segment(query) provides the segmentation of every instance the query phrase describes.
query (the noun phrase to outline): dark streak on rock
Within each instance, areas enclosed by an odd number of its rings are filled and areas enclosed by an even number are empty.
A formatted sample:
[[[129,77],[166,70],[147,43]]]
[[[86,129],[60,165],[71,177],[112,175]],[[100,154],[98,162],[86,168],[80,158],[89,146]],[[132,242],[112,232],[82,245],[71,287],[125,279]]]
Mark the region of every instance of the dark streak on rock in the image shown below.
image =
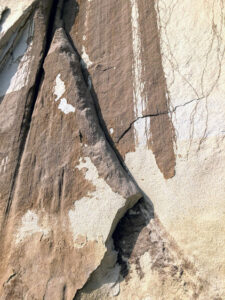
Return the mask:
[[[160,170],[166,179],[173,177],[175,173],[176,158],[174,152],[175,132],[171,119],[168,113],[157,114],[160,112],[169,112],[169,98],[165,76],[162,64],[162,58],[160,46],[160,38],[157,23],[157,16],[155,8],[155,0],[149,1],[141,1],[139,7],[140,21],[140,31],[144,33],[144,39],[142,39],[142,62],[144,66],[143,70],[145,82],[145,90],[144,92],[147,96],[146,111],[142,114],[154,116],[150,120],[151,139],[148,142],[148,147],[151,148],[155,156],[156,162]]]
[[[18,274],[16,272],[11,275],[9,277],[5,283],[3,284],[6,284],[11,280]]]

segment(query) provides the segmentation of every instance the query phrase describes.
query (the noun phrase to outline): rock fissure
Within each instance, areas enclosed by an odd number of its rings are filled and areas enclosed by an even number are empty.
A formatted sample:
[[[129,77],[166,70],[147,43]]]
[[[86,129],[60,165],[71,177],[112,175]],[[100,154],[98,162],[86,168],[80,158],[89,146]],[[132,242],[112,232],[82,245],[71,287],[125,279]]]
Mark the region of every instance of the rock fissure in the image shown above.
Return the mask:
[[[44,74],[43,65],[52,41],[56,9],[57,6],[54,6],[52,1],[51,5],[48,23],[46,31],[46,35],[45,44],[42,56],[36,75],[35,81],[35,85],[31,87],[28,93],[23,118],[21,125],[19,137],[20,141],[16,167],[13,176],[10,189],[9,196],[6,207],[5,212],[5,220],[9,213],[12,202],[15,189],[21,161],[26,143],[26,140],[29,132],[31,120],[35,105],[43,78]]]
[[[170,112],[172,113],[176,112],[177,109],[181,107],[183,107],[195,101],[199,101],[206,98],[207,97],[202,96],[202,97],[192,99],[188,101],[183,104],[178,105],[174,107],[174,109]]]
[[[201,98],[193,99],[188,101],[183,104],[178,105],[176,106],[171,110],[163,112],[161,112],[154,114],[149,114],[141,116],[136,119],[130,123],[129,127],[124,131],[116,141],[115,143],[118,144],[129,131],[132,127],[134,123],[141,119],[153,117],[156,117],[162,115],[175,113],[178,108],[183,107],[195,101],[199,101],[205,98],[203,97],[199,97]]]
[[[16,272],[11,275],[9,277],[6,282],[6,284],[10,282],[9,281],[13,279],[17,274]]]
[[[0,26],[1,26],[3,22],[4,22],[7,17],[7,16],[10,11],[10,9],[6,6],[2,8],[0,8]]]

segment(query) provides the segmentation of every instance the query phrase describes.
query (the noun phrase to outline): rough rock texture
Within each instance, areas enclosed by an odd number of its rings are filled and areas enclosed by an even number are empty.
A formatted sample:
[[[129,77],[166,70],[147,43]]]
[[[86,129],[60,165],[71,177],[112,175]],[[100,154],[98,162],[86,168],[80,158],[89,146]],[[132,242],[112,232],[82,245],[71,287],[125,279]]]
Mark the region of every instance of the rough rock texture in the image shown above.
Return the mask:
[[[117,271],[117,265],[108,270],[107,275],[98,276],[100,272],[96,272],[83,289],[79,292],[75,298],[76,300],[85,299],[115,299],[134,299],[216,299],[208,287],[208,283],[200,277],[198,271],[192,263],[184,257],[174,241],[168,235],[159,220],[153,213],[152,207],[143,199],[131,209],[120,222],[113,236],[116,250],[118,251],[118,262],[121,267],[121,277],[115,282]],[[111,264],[107,261],[108,269]],[[102,278],[106,277],[107,281]]]
[[[97,299],[140,300],[187,299],[218,300],[225,299],[225,265],[224,238],[225,226],[224,143],[225,123],[224,54],[225,50],[224,25],[225,8],[222,0],[166,0],[56,0],[20,0],[0,0],[0,299],[69,299],[82,300]]]
[[[1,232],[1,267],[2,299],[61,299],[65,298],[72,299],[77,289],[82,287],[90,275],[99,265],[106,250],[105,244],[123,213],[140,198],[139,190],[117,158],[105,138],[98,121],[92,99],[82,76],[79,58],[69,42],[62,28],[56,30],[48,50],[48,29],[43,26],[43,32],[39,24],[42,19],[48,26],[52,26],[47,13],[51,11],[51,3],[40,2],[33,14],[37,19],[32,35],[28,35],[26,27],[14,49],[15,59],[6,61],[10,66],[19,60],[15,75],[10,78],[6,78],[9,67],[5,63],[1,77],[11,82],[1,102],[1,114],[9,112],[1,121],[1,153],[3,162],[1,166],[1,201],[2,205]],[[18,54],[22,41],[26,52]],[[31,74],[31,82],[34,86],[30,87],[29,74]],[[25,49],[29,41],[31,50]],[[32,54],[32,44],[35,51],[40,51]],[[33,17],[26,22],[33,23]],[[39,50],[36,44],[44,46]],[[28,64],[28,69],[24,69],[24,64]],[[35,40],[36,36],[40,38],[43,40]],[[15,84],[23,84],[24,88]],[[49,50],[47,56],[42,57]],[[24,99],[24,104],[19,101]],[[28,70],[34,66],[34,70]]]

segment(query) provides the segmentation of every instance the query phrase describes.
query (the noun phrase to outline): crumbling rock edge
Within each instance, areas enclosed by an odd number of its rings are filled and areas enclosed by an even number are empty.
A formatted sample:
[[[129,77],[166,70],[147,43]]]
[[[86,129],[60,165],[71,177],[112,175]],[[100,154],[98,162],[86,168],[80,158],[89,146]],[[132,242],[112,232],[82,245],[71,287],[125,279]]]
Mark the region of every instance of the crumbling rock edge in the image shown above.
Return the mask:
[[[214,299],[215,293],[211,288],[208,282],[200,276],[195,266],[190,260],[185,257],[172,238],[168,235],[157,217],[154,213],[152,206],[147,199],[143,198],[134,205],[124,216],[120,221],[112,236],[113,240],[108,245],[108,251],[105,255],[100,266],[91,275],[85,286],[76,293],[74,300],[114,299],[115,295],[120,300],[122,300],[126,297],[135,297],[134,294],[129,296],[129,282],[140,281],[140,286],[142,281],[151,280],[150,272],[157,274],[159,283],[152,283],[154,290],[149,292],[159,299],[163,288],[169,299],[173,299],[176,293],[177,299]],[[148,265],[144,266],[143,262],[147,263],[149,259]],[[175,285],[175,289],[170,288]],[[148,273],[145,273],[149,267]],[[137,296],[139,296],[137,289]]]

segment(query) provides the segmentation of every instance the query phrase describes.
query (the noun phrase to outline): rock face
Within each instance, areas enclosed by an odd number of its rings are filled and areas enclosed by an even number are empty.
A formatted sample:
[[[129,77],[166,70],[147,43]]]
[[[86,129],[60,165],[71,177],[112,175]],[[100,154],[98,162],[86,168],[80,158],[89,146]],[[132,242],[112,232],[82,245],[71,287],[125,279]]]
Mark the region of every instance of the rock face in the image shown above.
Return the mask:
[[[225,8],[222,0],[196,1],[129,0],[125,1],[109,0],[22,0],[17,3],[12,0],[0,0],[0,292],[0,299],[63,299],[73,300],[106,299],[158,300],[225,299],[225,253],[223,249],[225,226],[225,187],[224,183],[225,169],[225,91],[223,83],[225,79],[224,57],[225,47]]]

